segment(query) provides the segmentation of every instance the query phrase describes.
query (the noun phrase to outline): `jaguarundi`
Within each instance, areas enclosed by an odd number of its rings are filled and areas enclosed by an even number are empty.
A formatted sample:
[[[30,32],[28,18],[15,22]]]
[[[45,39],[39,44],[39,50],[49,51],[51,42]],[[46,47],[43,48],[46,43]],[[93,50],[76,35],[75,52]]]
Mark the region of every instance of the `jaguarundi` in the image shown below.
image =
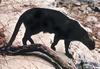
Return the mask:
[[[80,41],[84,44],[91,50],[93,50],[95,47],[95,43],[93,39],[93,38],[90,37],[86,30],[82,27],[81,26],[77,21],[70,18],[63,13],[59,11],[51,9],[43,8],[33,8],[31,9],[30,9],[26,11],[20,16],[15,28],[15,29],[11,38],[7,45],[8,47],[12,45],[12,44],[15,39],[21,25],[23,23],[26,29],[23,39],[22,38],[23,45],[27,45],[27,41],[30,41],[31,44],[34,44],[34,42],[31,37],[31,36],[36,34],[42,31],[42,32],[46,33],[46,32],[50,33],[54,33],[55,34],[53,43],[51,44],[51,48],[54,50],[56,50],[55,46],[61,38],[62,39],[64,40],[66,54],[68,57],[72,57],[70,53],[68,51],[69,45],[71,41]]]

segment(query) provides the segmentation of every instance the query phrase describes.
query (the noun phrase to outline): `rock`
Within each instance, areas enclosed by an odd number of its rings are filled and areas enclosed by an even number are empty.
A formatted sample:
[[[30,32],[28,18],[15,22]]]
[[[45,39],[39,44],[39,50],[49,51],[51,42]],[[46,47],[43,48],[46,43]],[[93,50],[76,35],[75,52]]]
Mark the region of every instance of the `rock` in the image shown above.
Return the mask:
[[[92,12],[92,9],[89,7],[86,8],[88,12]]]
[[[87,19],[88,22],[97,22],[98,21],[97,17],[93,16],[88,16]]]
[[[44,60],[43,59],[36,56],[35,55],[31,56],[24,56],[26,55],[22,56],[8,56],[4,57],[0,55],[0,69],[46,69],[44,68],[49,69],[56,69],[52,66],[54,65],[52,65],[48,62]],[[6,60],[6,61],[5,62],[5,60]]]
[[[65,4],[70,3],[71,4],[72,3],[80,5],[80,4],[85,3],[95,3],[93,2],[98,3],[93,0],[56,0],[54,1],[60,4]],[[97,0],[97,1],[98,1],[99,0]]]
[[[94,2],[94,0],[78,0],[78,1],[86,3],[90,2]]]
[[[80,6],[82,4],[80,2],[76,2],[74,3],[76,6]]]
[[[95,28],[96,27],[100,28],[100,24],[95,24]]]
[[[97,34],[97,38],[100,39],[100,30]]]
[[[0,9],[3,11],[0,11],[0,15],[3,17],[0,17],[0,21],[4,23],[2,24],[9,24],[9,26],[7,26],[7,31],[6,35],[8,36],[7,39],[8,40],[12,34],[12,32],[15,26],[16,22],[17,21],[19,16],[20,16],[19,13],[13,13],[12,9],[17,8],[18,8],[17,6],[19,5],[19,9],[21,4],[22,9],[21,10],[21,11],[25,9],[25,10],[28,8],[24,7],[23,9],[23,2],[26,5],[31,4],[29,3],[34,4],[39,7],[44,7],[48,8],[55,7],[51,4],[55,1],[53,0],[29,0],[31,1],[25,0],[18,0],[14,1],[8,0],[12,2],[10,4],[7,0],[7,5],[4,4],[5,8],[1,6]],[[84,68],[85,69],[100,69],[100,55],[96,50],[92,51],[89,50],[85,45],[80,42],[76,41],[72,41],[74,42],[71,42],[69,51],[73,54],[75,61],[75,63],[78,69],[82,69],[83,66]],[[17,57],[19,56],[7,56],[6,59],[8,59],[8,58],[11,59],[11,57],[13,57],[12,60],[10,60],[9,60],[8,64],[9,62],[8,67],[6,62],[4,63],[5,62],[0,62],[4,64],[0,68],[4,67],[2,68],[4,69],[5,66],[6,69],[10,66],[11,68],[9,69],[11,69],[15,66],[18,69],[18,68],[20,69],[20,67],[16,66],[16,61],[18,66],[19,65],[21,64],[21,67],[26,67],[26,69],[30,69],[27,67],[30,67],[32,64],[32,68],[36,67],[33,65],[35,64],[37,65],[36,68],[38,65],[40,69],[42,65],[43,68],[54,69],[50,64],[50,66],[49,68],[46,62],[42,61],[44,63],[39,64],[40,60],[38,58],[38,61],[36,56],[36,61],[33,55],[32,57],[28,56],[25,58],[24,56],[21,56]],[[77,9],[78,6],[78,9],[82,10],[88,12],[86,11],[91,11],[91,9],[87,4],[80,8],[80,7],[84,1],[85,4],[87,1],[91,1],[95,2],[100,1],[98,0],[56,0],[57,4],[60,5],[58,4],[59,2],[61,6],[63,4],[64,6],[68,6],[68,3],[70,6],[73,2],[75,5]],[[50,40],[48,35],[44,35],[44,39],[43,36],[42,37],[40,33],[39,37],[37,34],[35,37],[37,39],[35,39],[38,44],[40,41],[41,45],[43,42],[48,46],[50,46],[49,41],[46,39],[49,39]],[[93,15],[89,16],[88,16],[86,20],[84,19],[81,20],[88,21],[89,21],[89,25],[91,25],[91,21],[92,22],[96,24],[94,25],[93,26],[100,27],[98,21],[99,23],[99,21],[98,17],[97,17]],[[15,45],[17,45],[21,43],[22,33],[19,33],[17,40],[15,41]],[[62,55],[62,52],[64,49],[64,47],[62,50],[62,46],[63,47],[65,46],[60,41],[57,47],[59,51]],[[16,2],[20,3],[17,5],[9,5],[13,2],[12,1],[16,4]],[[87,28],[88,31],[92,32],[92,30],[93,29]],[[98,38],[100,38],[100,32],[96,33],[98,34]],[[20,31],[24,32],[24,30],[22,27]],[[0,56],[0,61],[2,60],[1,59],[5,59],[1,57]],[[25,63],[26,62],[28,63],[26,64],[22,64],[21,62]],[[59,9],[61,12],[62,7]],[[67,8],[65,7],[63,8],[67,10]],[[61,55],[63,59],[64,59],[64,57]],[[72,7],[73,9],[72,5],[69,9]],[[28,57],[29,57],[28,61],[27,58]],[[78,16],[79,16],[81,15],[76,15]],[[96,7],[96,2],[95,4]],[[73,11],[74,12],[77,10]],[[66,59],[67,57],[65,56]],[[66,60],[69,61],[71,60]],[[80,14],[82,14],[81,12]],[[77,14],[73,14],[75,15]],[[92,26],[90,27],[92,28]],[[51,39],[51,36],[50,37]],[[21,58],[23,59],[20,59]],[[46,64],[46,67],[45,66]]]
[[[83,44],[82,43],[77,41],[72,41],[74,42],[71,42],[70,46],[70,50],[74,57],[76,66],[79,68],[77,69],[82,69],[83,66],[83,69],[99,69],[100,67],[100,57],[99,52],[98,54],[95,50],[91,51]]]
[[[91,9],[95,12],[100,12],[100,8],[99,7],[95,7]]]

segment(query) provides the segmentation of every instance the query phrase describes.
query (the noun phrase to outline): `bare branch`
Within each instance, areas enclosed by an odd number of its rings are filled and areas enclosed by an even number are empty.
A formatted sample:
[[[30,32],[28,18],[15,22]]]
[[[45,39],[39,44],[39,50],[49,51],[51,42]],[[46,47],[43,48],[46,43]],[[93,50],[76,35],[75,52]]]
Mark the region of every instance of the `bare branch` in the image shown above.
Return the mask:
[[[11,54],[15,55],[28,53],[31,52],[38,51],[45,54],[51,58],[56,62],[63,68],[61,69],[75,69],[77,68],[73,65],[69,63],[65,63],[59,56],[58,54],[57,56],[57,53],[48,47],[40,44],[36,44],[32,45],[24,46],[14,47],[10,47],[8,51],[8,49],[4,50],[6,51],[6,54]]]

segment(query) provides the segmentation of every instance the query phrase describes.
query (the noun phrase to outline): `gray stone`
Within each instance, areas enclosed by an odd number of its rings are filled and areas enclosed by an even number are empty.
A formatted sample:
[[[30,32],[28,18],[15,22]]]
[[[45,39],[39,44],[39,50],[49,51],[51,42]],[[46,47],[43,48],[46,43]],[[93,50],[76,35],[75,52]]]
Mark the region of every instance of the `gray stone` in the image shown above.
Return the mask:
[[[95,68],[99,69],[100,67],[100,57],[99,53],[98,53],[94,50],[95,51],[90,51],[84,44],[78,41],[75,41],[71,42],[70,46],[70,50],[73,55],[74,59],[75,59],[76,65],[78,69],[82,69],[82,67],[85,69],[97,69]]]

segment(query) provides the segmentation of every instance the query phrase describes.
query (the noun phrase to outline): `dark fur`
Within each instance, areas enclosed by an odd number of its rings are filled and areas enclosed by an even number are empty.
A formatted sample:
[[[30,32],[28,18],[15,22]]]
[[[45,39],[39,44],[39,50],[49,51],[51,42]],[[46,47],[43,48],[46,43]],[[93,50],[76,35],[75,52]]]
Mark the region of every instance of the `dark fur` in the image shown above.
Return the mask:
[[[95,42],[91,39],[86,31],[82,28],[78,22],[72,19],[71,19],[62,13],[58,11],[50,9],[42,8],[33,8],[31,9],[30,9],[23,13],[20,17],[16,25],[15,29],[11,38],[8,44],[8,46],[11,46],[13,42],[14,41],[17,34],[22,23],[25,25],[26,31],[22,40],[23,44],[26,45],[27,45],[27,41],[29,40],[33,45],[34,41],[31,38],[31,36],[38,33],[42,31],[45,32],[53,33],[55,34],[54,41],[51,46],[51,47],[54,51],[55,49],[56,51],[55,46],[58,42],[60,39],[64,39],[65,45],[65,49],[66,53],[70,58],[71,56],[68,51],[69,45],[70,42],[75,40],[80,41],[83,43],[91,50],[95,48]]]

